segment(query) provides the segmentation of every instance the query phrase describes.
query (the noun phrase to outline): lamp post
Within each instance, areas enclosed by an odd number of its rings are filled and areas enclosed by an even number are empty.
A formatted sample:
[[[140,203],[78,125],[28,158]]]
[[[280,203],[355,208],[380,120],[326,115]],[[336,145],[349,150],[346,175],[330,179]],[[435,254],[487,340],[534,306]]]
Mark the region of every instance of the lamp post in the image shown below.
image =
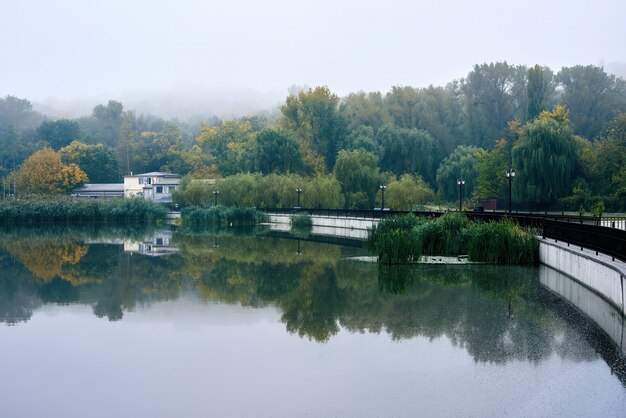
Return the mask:
[[[385,206],[384,196],[385,190],[388,187],[385,185],[380,185],[379,187],[381,191],[382,195],[381,204],[381,210],[384,210]]]
[[[302,191],[302,189],[300,188],[296,188],[297,196],[297,208],[299,208],[301,207],[300,202],[300,195]]]
[[[217,206],[217,199],[219,194],[219,190],[215,190],[211,193],[213,193],[214,199],[214,206]]]
[[[462,209],[462,208],[463,188],[465,184],[465,180],[461,179],[458,179],[457,182],[458,187],[459,191],[459,211],[463,210]]]
[[[509,168],[509,169],[505,171],[505,175],[508,181],[509,189],[509,201],[508,212],[511,213],[512,211],[512,182],[515,175],[515,171],[513,168]]]

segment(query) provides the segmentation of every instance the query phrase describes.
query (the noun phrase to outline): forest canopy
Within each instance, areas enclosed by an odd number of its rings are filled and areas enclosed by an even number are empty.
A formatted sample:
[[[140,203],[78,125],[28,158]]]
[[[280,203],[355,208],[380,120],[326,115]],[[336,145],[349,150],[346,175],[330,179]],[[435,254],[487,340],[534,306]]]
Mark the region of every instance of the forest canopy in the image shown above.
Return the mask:
[[[294,182],[320,190],[328,189],[326,198],[313,201],[313,192],[303,191],[303,201],[312,207],[321,207],[323,201],[336,207],[371,208],[381,203],[381,185],[389,186],[387,203],[397,209],[443,202],[453,203],[460,197],[456,180],[465,179],[465,206],[479,205],[481,199],[500,199],[502,209],[508,197],[508,185],[503,172],[512,167],[518,173],[513,184],[513,202],[519,208],[587,210],[600,202],[610,210],[626,210],[626,82],[594,65],[566,67],[557,72],[545,66],[514,65],[504,62],[476,64],[465,77],[442,86],[415,87],[394,85],[389,92],[355,92],[341,98],[325,86],[291,89],[283,104],[272,112],[225,120],[210,116],[201,124],[137,114],[114,99],[94,107],[91,114],[74,119],[54,119],[35,111],[27,99],[10,96],[0,97],[0,159],[1,197],[42,192],[66,193],[74,184],[90,182],[119,182],[130,172],[170,171],[189,177],[179,195],[181,202],[199,200],[184,193],[212,192],[205,186],[194,185],[192,179],[223,179],[220,187],[247,190],[240,182],[253,182],[259,195],[243,199],[253,204],[264,202],[285,206],[292,205]],[[27,183],[24,171],[34,171],[32,162],[44,155],[55,160],[54,178]],[[287,187],[282,198],[264,196],[262,186],[268,176]]]

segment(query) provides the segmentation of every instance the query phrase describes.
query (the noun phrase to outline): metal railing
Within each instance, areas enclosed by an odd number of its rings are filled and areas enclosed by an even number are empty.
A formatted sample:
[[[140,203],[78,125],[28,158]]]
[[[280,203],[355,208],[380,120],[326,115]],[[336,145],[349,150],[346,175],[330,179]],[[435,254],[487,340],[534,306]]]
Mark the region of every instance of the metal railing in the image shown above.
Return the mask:
[[[562,241],[606,254],[616,259],[626,262],[626,230],[622,229],[626,224],[626,217],[619,217],[601,218],[590,216],[571,215],[562,213],[532,212],[481,212],[465,211],[467,218],[485,221],[496,221],[506,217],[513,219],[521,226],[535,228],[539,234],[545,237]],[[372,210],[330,209],[287,208],[263,208],[259,211],[277,214],[289,214],[306,213],[311,215],[346,218],[369,219],[381,219],[386,217],[402,215],[411,213],[417,216],[436,218],[448,212]]]

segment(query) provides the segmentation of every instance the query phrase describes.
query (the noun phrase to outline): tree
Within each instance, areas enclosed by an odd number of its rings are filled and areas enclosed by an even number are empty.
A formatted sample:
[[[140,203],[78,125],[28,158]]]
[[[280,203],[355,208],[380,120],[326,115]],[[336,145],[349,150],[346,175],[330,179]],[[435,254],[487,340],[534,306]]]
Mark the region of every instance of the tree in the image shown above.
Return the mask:
[[[515,119],[522,119],[526,108],[526,68],[522,66],[511,66],[506,61],[488,64],[475,65],[473,70],[468,75],[466,79],[461,81],[461,90],[463,94],[463,104],[466,115],[467,133],[469,137],[474,139],[476,145],[483,146],[492,146],[498,138],[502,136],[507,127],[509,122]]]
[[[392,181],[387,185],[386,196],[386,206],[396,210],[413,210],[415,205],[422,205],[434,201],[434,193],[425,181],[418,175],[414,176],[410,174],[404,174],[397,180]]]
[[[378,159],[376,155],[361,149],[351,151],[341,150],[338,154],[336,164],[333,171],[335,176],[341,185],[342,192],[345,200],[344,204],[348,208],[369,208],[373,207],[376,194],[378,188],[382,181],[382,177],[378,169]]]
[[[619,196],[626,191],[626,170],[623,168],[626,167],[626,114],[622,114],[611,121],[607,124],[599,136],[599,139],[592,144],[590,169],[591,173],[591,183],[596,194],[615,200],[610,206],[615,208],[615,210],[622,210],[626,208],[626,202]]]
[[[0,97],[0,131],[6,130],[10,127],[14,130],[17,135],[22,134],[24,131],[34,129],[42,122],[43,116],[32,110],[32,105],[28,100],[15,97],[7,94],[4,98]]]
[[[472,146],[458,146],[450,155],[444,159],[437,170],[436,178],[439,192],[444,200],[451,201],[458,199],[458,195],[457,180],[461,179],[465,180],[464,195],[467,197],[471,196],[474,190],[478,176],[477,164],[479,156],[485,150]]]
[[[220,173],[225,176],[234,174],[241,171],[246,171],[242,164],[249,164],[249,161],[242,161],[246,156],[247,147],[251,147],[254,134],[252,127],[248,121],[226,121],[222,125],[214,127],[203,125],[199,136],[195,139],[204,152],[212,157],[216,163]]]
[[[352,131],[358,127],[362,126],[366,126],[376,131],[386,124],[392,123],[393,121],[386,108],[382,96],[380,92],[372,92],[370,93],[361,92],[357,93],[352,93],[343,99],[343,104],[342,111],[348,122],[348,129]]]
[[[63,164],[69,164],[73,163],[82,168],[92,183],[112,183],[120,181],[120,177],[118,171],[118,164],[112,149],[103,144],[91,145],[85,144],[78,141],[74,141],[69,145],[59,150]]]
[[[263,130],[257,134],[254,147],[254,153],[257,163],[257,168],[264,174],[275,173],[297,172],[302,170],[303,166],[300,144],[290,132],[280,129],[272,129],[268,128]]]
[[[554,93],[554,84],[553,80],[554,76],[551,70],[547,67],[543,67],[536,65],[528,70],[527,95],[527,107],[526,116],[527,120],[533,120],[543,111],[547,108],[549,99]]]
[[[376,140],[374,130],[372,127],[364,125],[360,125],[353,130],[345,137],[340,149],[353,150],[360,148],[378,155],[382,153],[382,149]]]
[[[80,137],[80,128],[77,122],[65,119],[62,119],[54,121],[44,121],[39,127],[36,132],[36,137],[41,140],[46,142],[50,147],[57,150],[69,144],[71,141],[76,140]]]
[[[527,123],[522,129],[521,139],[514,146],[512,152],[513,165],[516,169],[517,174],[513,183],[513,199],[518,202],[526,202],[533,207],[545,207],[553,204],[560,198],[567,196],[571,191],[573,186],[572,182],[577,158],[577,149],[567,112],[563,106],[556,106],[552,112],[543,112],[533,121]]]
[[[387,125],[380,130],[378,134],[378,141],[383,151],[381,162],[381,169],[384,171],[390,171],[398,175],[406,173],[418,174],[430,181],[434,181],[433,164],[434,142],[431,136],[425,131],[414,129],[405,129]]]
[[[568,110],[575,133],[590,139],[594,139],[606,123],[621,113],[626,112],[626,81],[608,74],[600,67],[590,65],[586,66],[565,67],[557,74],[556,79],[562,90],[560,101]]]
[[[325,86],[299,92],[297,96],[293,95],[288,96],[285,103],[281,108],[283,116],[283,124],[295,132],[298,139],[302,142],[305,162],[314,161],[315,157],[306,156],[306,152],[310,150],[323,157],[327,171],[333,170],[340,144],[346,132],[347,121],[339,108],[339,98]]]
[[[83,183],[88,182],[88,177],[76,164],[72,163],[66,165],[62,163],[60,154],[49,148],[43,148],[35,153],[25,161],[21,168],[16,174],[17,191],[20,195],[37,194],[54,194],[66,192]]]
[[[505,175],[506,170],[510,168],[510,162],[507,155],[508,143],[505,139],[501,139],[491,151],[481,151],[476,154],[478,175],[477,182],[474,194],[477,199],[504,198],[508,197],[508,184]]]

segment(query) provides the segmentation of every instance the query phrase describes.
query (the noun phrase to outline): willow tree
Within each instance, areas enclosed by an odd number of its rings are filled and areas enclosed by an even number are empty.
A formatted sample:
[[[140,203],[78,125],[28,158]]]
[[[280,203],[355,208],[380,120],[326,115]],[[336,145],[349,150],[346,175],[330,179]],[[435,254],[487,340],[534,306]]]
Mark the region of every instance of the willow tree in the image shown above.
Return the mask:
[[[556,106],[552,112],[544,111],[533,121],[523,126],[520,139],[513,148],[512,153],[513,166],[517,172],[513,185],[513,199],[517,202],[526,202],[532,207],[545,207],[555,203],[558,199],[567,196],[571,191],[577,156],[577,149],[567,111],[563,106]]]

